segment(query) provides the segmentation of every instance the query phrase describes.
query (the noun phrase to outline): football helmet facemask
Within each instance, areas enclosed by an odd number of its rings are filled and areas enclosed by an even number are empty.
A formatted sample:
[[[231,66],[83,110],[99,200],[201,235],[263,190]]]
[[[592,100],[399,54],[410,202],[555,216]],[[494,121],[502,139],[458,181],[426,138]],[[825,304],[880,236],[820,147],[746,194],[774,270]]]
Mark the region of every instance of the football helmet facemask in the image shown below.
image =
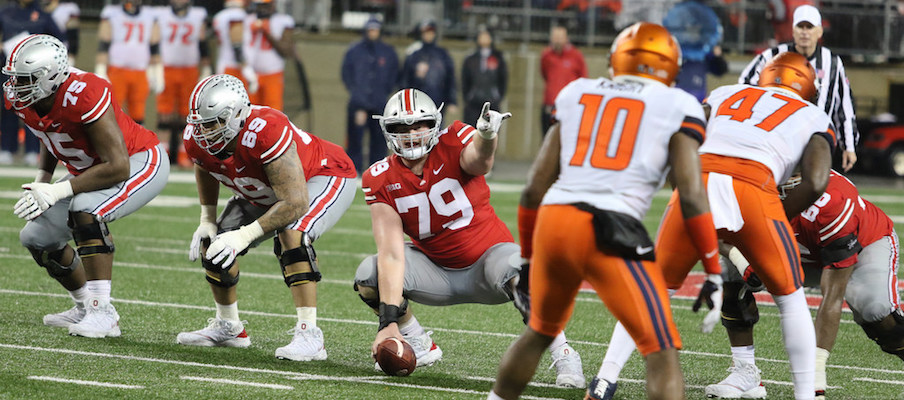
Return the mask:
[[[758,86],[763,87],[777,87],[792,91],[807,101],[812,101],[815,97],[817,93],[816,84],[816,73],[814,69],[803,55],[792,52],[786,52],[780,54],[771,60],[762,70],[759,77]]]
[[[444,105],[437,107],[431,98],[425,93],[416,89],[403,89],[392,95],[386,104],[382,115],[374,115],[373,118],[378,120],[386,139],[387,145],[393,153],[405,159],[416,160],[426,156],[438,142],[442,119],[441,109]],[[425,129],[415,132],[410,132],[411,126],[422,123],[426,125]]]
[[[655,80],[670,86],[674,81],[680,69],[682,57],[680,46],[677,40],[663,27],[653,23],[639,22],[623,30],[613,42],[610,51],[610,63],[611,73],[613,77],[620,75],[631,75],[643,77]]]
[[[236,77],[224,74],[210,76],[196,85],[190,98],[190,112],[185,122],[192,125],[191,135],[193,139],[199,146],[210,154],[222,158],[228,158],[229,154],[224,151],[229,143],[234,139],[243,126],[245,121],[251,113],[251,104],[242,82]]]
[[[8,99],[16,110],[21,110],[54,93],[69,76],[69,70],[68,51],[64,44],[53,36],[42,34],[37,34],[26,37],[15,46],[2,70],[3,74],[10,76],[9,80],[2,85]]]
[[[802,177],[800,173],[801,172],[797,172],[790,177],[789,177],[787,181],[779,186],[779,197],[783,200],[788,196],[789,192],[799,185],[800,185],[802,181]]]

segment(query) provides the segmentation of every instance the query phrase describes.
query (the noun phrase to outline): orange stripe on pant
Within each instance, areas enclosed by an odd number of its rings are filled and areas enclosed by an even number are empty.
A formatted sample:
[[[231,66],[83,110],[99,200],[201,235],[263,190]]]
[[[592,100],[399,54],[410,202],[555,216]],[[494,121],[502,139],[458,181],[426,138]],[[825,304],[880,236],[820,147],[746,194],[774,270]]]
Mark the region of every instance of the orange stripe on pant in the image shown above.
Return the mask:
[[[533,242],[534,249],[530,272],[531,314],[529,325],[533,330],[548,336],[555,336],[564,329],[574,309],[575,297],[583,280],[589,282],[613,315],[621,321],[634,340],[640,352],[645,355],[670,348],[681,348],[681,341],[673,320],[667,293],[661,271],[654,262],[627,260],[607,252],[601,252],[596,246],[591,214],[569,205],[545,205],[540,207]]]
[[[109,66],[107,72],[111,83],[113,96],[132,118],[137,121],[143,121],[145,117],[145,108],[147,99],[150,93],[150,90],[145,70],[135,70]]]
[[[718,238],[737,247],[748,260],[751,266],[773,295],[787,295],[797,290],[802,284],[803,273],[799,259],[799,251],[793,232],[787,219],[769,169],[756,162],[728,157],[705,155],[701,157],[704,183],[708,183],[710,173],[719,173],[732,176],[732,185],[744,223],[740,231],[732,232],[725,229],[717,230]],[[694,248],[685,229],[677,191],[674,191],[664,214],[657,237],[656,254],[669,288],[676,289],[680,287],[688,273],[698,261],[698,253],[686,250]]]

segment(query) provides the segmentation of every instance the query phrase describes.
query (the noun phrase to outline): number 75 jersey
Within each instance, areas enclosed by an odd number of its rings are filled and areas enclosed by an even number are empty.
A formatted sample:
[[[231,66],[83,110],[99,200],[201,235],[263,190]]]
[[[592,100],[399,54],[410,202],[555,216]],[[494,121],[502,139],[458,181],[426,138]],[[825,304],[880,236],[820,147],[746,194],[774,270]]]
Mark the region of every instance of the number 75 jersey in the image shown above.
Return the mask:
[[[785,182],[791,175],[811,137],[815,135],[822,135],[834,149],[835,142],[834,128],[830,119],[822,109],[786,91],[740,84],[718,87],[705,100],[711,107],[706,140],[699,150],[701,154],[708,153],[751,160],[761,163],[770,169],[777,184]]]

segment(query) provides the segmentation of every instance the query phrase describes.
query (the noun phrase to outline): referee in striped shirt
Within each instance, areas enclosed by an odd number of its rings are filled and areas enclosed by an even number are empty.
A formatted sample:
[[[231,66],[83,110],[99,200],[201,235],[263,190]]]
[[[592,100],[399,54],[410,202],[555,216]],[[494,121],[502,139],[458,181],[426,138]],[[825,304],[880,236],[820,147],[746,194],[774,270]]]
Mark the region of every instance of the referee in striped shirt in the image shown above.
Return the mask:
[[[857,160],[855,147],[859,140],[859,134],[856,124],[849,82],[845,74],[841,59],[827,48],[818,44],[823,32],[820,13],[814,6],[803,5],[796,8],[793,15],[793,42],[780,44],[761,53],[745,68],[739,79],[739,83],[757,85],[761,69],[775,56],[783,52],[792,51],[806,56],[817,73],[818,100],[814,103],[823,109],[831,117],[839,136],[838,140],[842,145],[842,167],[845,172],[851,169]]]

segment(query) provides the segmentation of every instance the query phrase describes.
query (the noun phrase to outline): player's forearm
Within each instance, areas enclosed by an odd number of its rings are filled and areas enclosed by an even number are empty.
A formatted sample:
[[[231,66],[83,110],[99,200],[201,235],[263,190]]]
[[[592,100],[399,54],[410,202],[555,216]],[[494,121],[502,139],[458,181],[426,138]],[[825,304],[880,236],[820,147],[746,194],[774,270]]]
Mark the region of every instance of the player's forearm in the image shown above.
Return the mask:
[[[74,194],[89,192],[110,188],[128,179],[130,173],[128,157],[124,157],[124,161],[117,158],[100,163],[89,168],[79,175],[70,180],[70,183]]]
[[[218,201],[219,189],[219,182],[214,178],[205,170],[199,166],[195,165],[195,177],[199,198],[200,205],[216,205]]]
[[[275,231],[283,228],[302,217],[308,209],[308,204],[304,201],[298,201],[296,198],[291,200],[282,200],[278,201],[271,206],[266,213],[261,216],[257,221],[261,226],[263,231],[268,232]]]
[[[378,259],[377,263],[378,275],[378,284],[379,298],[380,302],[391,305],[401,305],[403,300],[404,268],[404,259],[393,255],[378,253]]]

